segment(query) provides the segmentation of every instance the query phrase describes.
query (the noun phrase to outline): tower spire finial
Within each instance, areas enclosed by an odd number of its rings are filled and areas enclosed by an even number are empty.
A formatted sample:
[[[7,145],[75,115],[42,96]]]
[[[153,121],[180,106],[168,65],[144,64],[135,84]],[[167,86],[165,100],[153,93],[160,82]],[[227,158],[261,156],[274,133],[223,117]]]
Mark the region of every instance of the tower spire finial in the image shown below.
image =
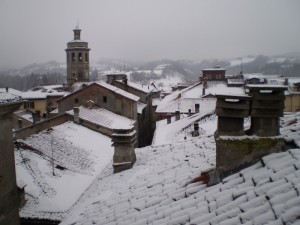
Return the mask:
[[[76,29],[79,29],[79,17],[76,24]]]

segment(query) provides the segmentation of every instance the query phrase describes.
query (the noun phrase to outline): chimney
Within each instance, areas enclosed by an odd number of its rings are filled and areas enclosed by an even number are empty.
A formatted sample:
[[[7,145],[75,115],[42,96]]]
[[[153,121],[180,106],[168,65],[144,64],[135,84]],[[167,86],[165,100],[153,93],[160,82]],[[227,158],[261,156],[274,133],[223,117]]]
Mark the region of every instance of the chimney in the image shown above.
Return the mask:
[[[9,87],[6,87],[6,91],[8,94],[9,88]]]
[[[74,114],[74,123],[80,124],[78,123],[80,123],[79,114],[79,107],[75,107],[73,108]]]
[[[191,109],[189,109],[188,111],[188,115],[190,118],[191,114]]]
[[[32,112],[32,117],[33,123],[34,125],[37,121],[36,118],[36,113],[34,112]]]
[[[200,111],[200,104],[195,104],[195,113],[199,113]]]
[[[288,85],[288,78],[285,78],[284,85]]]
[[[171,115],[167,115],[167,124],[170,124],[171,122]]]
[[[42,113],[38,110],[37,110],[35,115],[36,117],[36,122],[39,122],[40,120],[40,113]]]
[[[124,77],[123,82],[126,86],[128,82],[128,79],[126,78],[125,79]]]
[[[23,123],[22,119],[18,119],[18,126],[19,130],[21,127],[22,129]]]
[[[180,111],[175,111],[175,118],[176,122],[178,120],[180,120]]]
[[[199,136],[199,124],[198,123],[194,123],[194,126],[193,137]]]
[[[206,95],[205,94],[205,88],[203,86],[202,92],[202,96]]]

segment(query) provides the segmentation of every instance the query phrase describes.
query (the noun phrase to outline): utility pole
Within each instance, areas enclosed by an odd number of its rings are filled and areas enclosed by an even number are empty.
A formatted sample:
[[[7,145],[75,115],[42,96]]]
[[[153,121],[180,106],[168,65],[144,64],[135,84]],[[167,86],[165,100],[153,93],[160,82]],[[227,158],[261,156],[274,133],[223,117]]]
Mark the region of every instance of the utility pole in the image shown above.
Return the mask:
[[[51,138],[51,144],[52,158],[51,156],[52,160],[52,168],[53,176],[55,176],[54,167],[54,160],[53,156],[54,152],[53,141],[53,135]]]

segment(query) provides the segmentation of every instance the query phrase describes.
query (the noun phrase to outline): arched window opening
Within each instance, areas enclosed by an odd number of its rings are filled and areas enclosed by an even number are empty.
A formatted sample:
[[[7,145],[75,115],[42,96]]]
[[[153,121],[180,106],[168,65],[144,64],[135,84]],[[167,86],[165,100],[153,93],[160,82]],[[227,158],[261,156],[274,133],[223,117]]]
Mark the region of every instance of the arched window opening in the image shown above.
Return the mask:
[[[72,62],[75,62],[75,53],[72,53],[72,58],[71,56]]]
[[[82,62],[83,58],[82,59],[82,55],[81,51],[78,55],[78,61],[81,62]]]

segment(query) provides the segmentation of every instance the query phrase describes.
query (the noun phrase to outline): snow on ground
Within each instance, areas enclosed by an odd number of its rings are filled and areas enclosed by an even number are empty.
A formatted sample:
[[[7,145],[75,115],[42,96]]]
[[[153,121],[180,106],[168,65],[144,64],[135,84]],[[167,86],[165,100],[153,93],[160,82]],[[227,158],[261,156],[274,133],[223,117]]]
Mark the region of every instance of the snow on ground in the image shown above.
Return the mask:
[[[68,122],[61,125],[53,127],[52,129],[32,135],[24,140],[17,140],[23,142],[33,148],[33,150],[23,147],[15,150],[16,164],[16,170],[18,182],[26,185],[25,189],[27,202],[20,212],[21,217],[26,218],[44,218],[56,220],[61,220],[64,214],[78,199],[84,191],[102,171],[106,166],[111,164],[113,153],[113,147],[111,147],[111,139],[103,135],[71,122]],[[53,176],[52,157],[52,149],[53,151],[53,157],[55,167]]]
[[[300,198],[300,149],[296,148],[285,152],[271,154],[263,157],[261,161],[224,179],[217,185],[208,187],[197,179],[202,171],[206,171],[215,166],[215,144],[213,136],[202,137],[158,146],[153,146],[137,149],[137,161],[132,169],[112,175],[112,169],[108,168],[99,176],[83,195],[60,225],[95,224],[117,225],[128,224],[135,225],[142,224],[231,224],[300,224]],[[283,137],[288,137],[294,141],[299,140],[300,128],[300,113],[288,115],[281,121]],[[212,122],[212,118],[206,121]]]

